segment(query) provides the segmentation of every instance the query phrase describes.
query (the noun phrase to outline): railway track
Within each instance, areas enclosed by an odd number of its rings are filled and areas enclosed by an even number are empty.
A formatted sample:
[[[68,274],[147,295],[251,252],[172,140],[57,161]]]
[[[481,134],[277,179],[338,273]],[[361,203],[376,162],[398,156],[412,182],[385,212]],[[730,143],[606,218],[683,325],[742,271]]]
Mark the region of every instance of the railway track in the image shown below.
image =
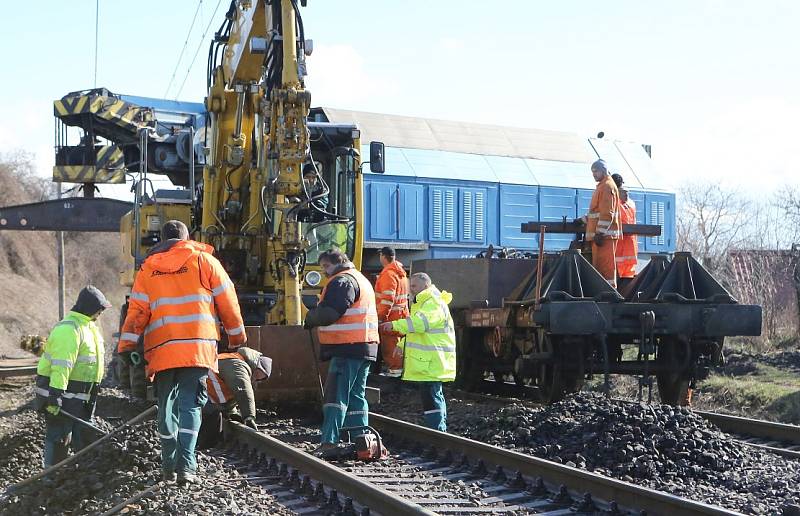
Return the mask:
[[[380,431],[393,455],[389,460],[369,463],[346,461],[333,464],[319,460],[291,445],[232,422],[226,423],[226,447],[212,452],[228,466],[237,468],[246,481],[258,484],[284,505],[299,514],[320,514],[339,513],[360,515],[451,514],[546,514],[552,516],[572,514],[664,514],[676,515],[691,514],[727,515],[738,513],[699,503],[449,434],[439,432],[384,416],[371,413],[369,422]]]
[[[37,370],[38,358],[29,359],[31,358],[5,358],[0,360],[0,379],[5,378],[17,377],[35,375]]]
[[[710,412],[696,411],[694,412],[713,423],[722,430],[730,434],[742,442],[752,446],[759,447],[783,456],[800,459],[800,426],[779,423]]]

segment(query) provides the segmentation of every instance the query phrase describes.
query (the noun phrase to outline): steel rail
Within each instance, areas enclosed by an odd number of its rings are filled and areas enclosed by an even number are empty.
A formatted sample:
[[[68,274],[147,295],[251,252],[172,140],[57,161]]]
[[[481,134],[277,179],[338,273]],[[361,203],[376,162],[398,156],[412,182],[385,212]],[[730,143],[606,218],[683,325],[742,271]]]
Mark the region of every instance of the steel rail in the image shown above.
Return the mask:
[[[37,371],[37,366],[32,366],[6,367],[0,367],[0,378],[5,378],[27,376],[35,375]]]
[[[224,432],[234,439],[259,451],[270,457],[290,465],[309,475],[316,480],[349,496],[378,513],[396,515],[432,515],[436,514],[416,504],[409,502],[359,478],[339,468],[317,458],[297,448],[238,423],[226,420]]]
[[[711,412],[695,411],[695,413],[714,424],[722,430],[737,437],[746,444],[773,452],[790,458],[800,458],[800,426],[767,421]],[[766,441],[765,443],[759,442],[750,442],[743,439],[755,438]],[[785,447],[786,443],[790,447]]]
[[[500,466],[511,471],[518,471],[524,476],[541,478],[546,482],[556,486],[563,485],[569,489],[580,493],[589,492],[594,498],[609,502],[614,501],[622,507],[645,511],[649,514],[667,514],[671,516],[694,515],[736,515],[741,513],[660,492],[531,456],[458,436],[437,431],[378,414],[370,413],[370,424],[386,435],[415,440],[442,451],[446,450],[482,460],[488,465]]]

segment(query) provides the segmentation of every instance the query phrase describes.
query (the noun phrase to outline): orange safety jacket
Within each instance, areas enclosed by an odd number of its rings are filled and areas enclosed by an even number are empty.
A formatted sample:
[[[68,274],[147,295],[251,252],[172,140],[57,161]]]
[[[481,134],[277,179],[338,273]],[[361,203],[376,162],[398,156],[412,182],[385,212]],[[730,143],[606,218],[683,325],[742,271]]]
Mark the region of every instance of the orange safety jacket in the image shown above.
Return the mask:
[[[400,261],[395,260],[387,265],[378,276],[375,287],[376,306],[379,321],[383,322],[396,320],[405,318],[409,315],[408,302],[409,296],[407,276]]]
[[[345,269],[333,275],[331,279],[341,274],[347,274],[356,280],[359,288],[359,297],[355,301],[336,322],[330,325],[317,327],[320,344],[349,344],[379,341],[378,326],[378,317],[376,307],[374,290],[368,279],[355,269]],[[327,289],[327,284],[320,295],[324,300]]]
[[[593,241],[595,234],[600,234],[607,238],[614,239],[618,239],[622,237],[619,213],[619,195],[618,190],[612,178],[607,174],[597,185],[592,197],[587,218],[587,226],[585,236],[587,241]]]
[[[219,404],[225,404],[234,399],[234,395],[220,374],[210,369],[207,378],[207,390],[209,399],[212,403]],[[217,356],[218,360],[233,359],[243,360],[243,358],[239,353],[233,352],[228,353],[221,353]]]
[[[624,235],[618,244],[615,259],[619,278],[633,278],[635,275],[635,269],[637,264],[638,248],[637,235]],[[636,209],[634,201],[629,198],[626,202],[620,204],[620,216],[621,224],[636,224]]]
[[[133,351],[140,336],[144,334],[144,357],[148,376],[152,378],[158,372],[169,369],[185,367],[205,367],[217,372],[217,342],[220,338],[219,325],[220,319],[228,336],[228,347],[235,348],[246,342],[245,330],[234,286],[219,261],[212,256],[213,246],[193,241],[170,240],[158,245],[145,260],[137,275],[129,298],[127,315],[122,328],[118,348],[120,352]]]

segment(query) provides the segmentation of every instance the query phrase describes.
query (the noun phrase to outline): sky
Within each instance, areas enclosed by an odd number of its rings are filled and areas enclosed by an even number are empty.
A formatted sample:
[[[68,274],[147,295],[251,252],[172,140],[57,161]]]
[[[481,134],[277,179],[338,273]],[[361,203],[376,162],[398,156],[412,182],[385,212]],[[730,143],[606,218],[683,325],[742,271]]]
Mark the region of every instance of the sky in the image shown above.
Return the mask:
[[[651,144],[657,170],[676,186],[693,181],[711,181],[761,197],[787,185],[800,185],[794,161],[800,114],[800,3],[795,0],[742,1],[734,0],[614,0],[606,2],[583,0],[506,0],[502,2],[431,0],[310,0],[302,12],[307,37],[314,40],[314,52],[308,61],[307,85],[315,105],[442,119],[569,131],[588,137],[604,130],[608,138]],[[38,3],[39,15],[5,0],[3,7],[4,79],[0,83],[0,153],[21,149],[35,153],[38,172],[50,177],[53,160],[53,101],[72,91],[95,86],[95,0],[47,1]],[[229,0],[138,0],[134,2],[99,0],[97,84],[117,93],[201,101],[205,95],[206,54],[210,38],[222,22]]]

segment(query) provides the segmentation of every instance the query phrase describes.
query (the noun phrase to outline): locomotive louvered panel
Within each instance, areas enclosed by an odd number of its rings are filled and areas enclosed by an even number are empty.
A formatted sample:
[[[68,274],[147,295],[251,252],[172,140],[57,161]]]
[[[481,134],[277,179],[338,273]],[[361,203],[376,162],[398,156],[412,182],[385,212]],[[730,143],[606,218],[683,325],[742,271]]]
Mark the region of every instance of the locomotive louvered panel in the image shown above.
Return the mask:
[[[443,192],[437,189],[432,191],[431,200],[431,237],[435,239],[439,239],[443,238],[443,231],[444,227],[443,220],[443,211],[444,209]]]
[[[657,237],[650,237],[645,240],[645,250],[648,252],[674,252],[675,238],[674,194],[649,193],[645,193],[645,202],[640,205],[646,209],[645,219],[651,224],[659,225],[661,228],[661,235]]]
[[[477,191],[475,194],[475,239],[482,242],[485,238],[485,211],[486,207],[485,196],[485,192],[481,191]]]
[[[473,188],[460,188],[460,195],[461,204],[460,215],[460,221],[459,240],[466,243],[475,243],[484,242],[486,238],[486,223],[487,193],[485,189]]]
[[[435,241],[451,241],[455,240],[456,215],[455,211],[456,207],[455,199],[456,191],[454,188],[450,188],[438,186],[429,186],[428,202],[429,218],[430,222],[428,235],[430,240]]]
[[[464,191],[462,197],[463,206],[462,229],[461,236],[462,240],[473,240],[472,229],[474,225],[474,216],[473,193],[469,191]]]
[[[456,223],[455,218],[455,192],[452,190],[447,190],[445,193],[444,220],[444,239],[453,240],[455,236],[455,227]]]

